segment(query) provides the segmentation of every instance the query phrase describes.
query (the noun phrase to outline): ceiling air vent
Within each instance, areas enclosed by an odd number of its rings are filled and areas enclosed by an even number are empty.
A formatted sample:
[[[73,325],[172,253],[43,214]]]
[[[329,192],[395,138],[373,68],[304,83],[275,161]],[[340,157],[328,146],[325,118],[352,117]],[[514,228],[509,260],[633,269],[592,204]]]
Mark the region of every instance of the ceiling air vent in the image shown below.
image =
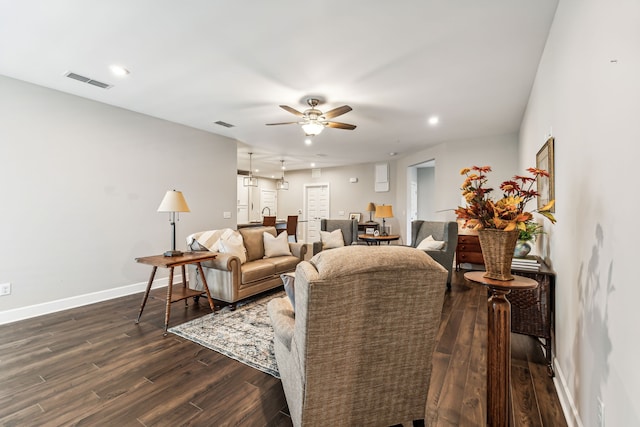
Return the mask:
[[[235,127],[235,125],[227,123],[223,121],[216,121],[215,124],[225,127],[230,128]]]
[[[114,86],[112,85],[95,80],[72,72],[67,72],[64,76],[78,81],[96,86],[104,89],[108,89]]]

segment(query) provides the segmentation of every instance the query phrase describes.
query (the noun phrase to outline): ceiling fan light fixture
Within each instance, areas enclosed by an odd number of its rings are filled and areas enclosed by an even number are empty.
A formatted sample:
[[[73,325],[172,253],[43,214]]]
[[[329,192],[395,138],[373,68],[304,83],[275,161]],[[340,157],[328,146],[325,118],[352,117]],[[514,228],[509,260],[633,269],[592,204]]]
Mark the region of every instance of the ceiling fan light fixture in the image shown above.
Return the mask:
[[[310,121],[301,125],[302,128],[306,135],[307,136],[315,136],[321,133],[324,128],[324,125],[316,121]]]

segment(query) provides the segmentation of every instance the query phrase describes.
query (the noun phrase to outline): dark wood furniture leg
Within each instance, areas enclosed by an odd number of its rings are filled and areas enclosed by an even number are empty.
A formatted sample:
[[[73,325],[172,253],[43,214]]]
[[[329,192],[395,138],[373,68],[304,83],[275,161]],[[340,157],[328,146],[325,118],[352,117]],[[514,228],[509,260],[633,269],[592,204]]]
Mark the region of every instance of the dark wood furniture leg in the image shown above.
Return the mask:
[[[487,377],[487,426],[508,426],[510,403],[510,361],[511,357],[510,334],[510,322],[511,318],[509,301],[505,297],[510,291],[502,290],[491,288],[491,295],[488,301],[488,336]]]
[[[172,293],[173,283],[173,279],[174,267],[170,267],[169,278],[167,289],[165,317],[164,336],[168,335],[167,334],[168,326],[170,316],[171,304]]]
[[[138,324],[143,311],[147,301],[149,294],[154,278],[157,268],[158,267],[154,266],[151,273],[141,305],[138,316],[135,323]]]
[[[203,269],[200,262],[196,262],[198,263],[195,263],[199,272],[207,297],[212,312],[214,312],[214,303],[210,293]]]

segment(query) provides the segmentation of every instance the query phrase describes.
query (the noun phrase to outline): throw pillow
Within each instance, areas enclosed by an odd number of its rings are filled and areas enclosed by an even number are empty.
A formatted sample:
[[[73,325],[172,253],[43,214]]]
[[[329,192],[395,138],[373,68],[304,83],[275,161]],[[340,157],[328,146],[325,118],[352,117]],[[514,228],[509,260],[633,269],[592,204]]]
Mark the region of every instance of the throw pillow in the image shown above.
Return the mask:
[[[239,258],[241,265],[245,263],[247,259],[246,254],[246,250],[243,243],[243,239],[241,234],[237,232],[231,232],[225,239],[221,238],[218,243],[219,247],[219,252],[233,255]]]
[[[444,241],[438,241],[433,239],[432,235],[429,235],[429,236],[421,241],[417,247],[417,249],[424,250],[439,250],[443,248],[445,243]]]
[[[264,258],[276,257],[279,256],[292,255],[289,247],[288,238],[286,231],[285,231],[274,237],[271,233],[263,232],[263,237],[265,254]]]
[[[328,249],[336,248],[344,246],[344,240],[341,228],[330,232],[324,231],[320,231],[320,236],[323,250]]]
[[[187,243],[191,248],[193,250],[208,250],[214,252],[219,252],[219,243],[220,239],[226,238],[233,233],[233,229],[227,228],[226,229],[216,230],[211,230],[197,233],[190,235],[187,239]]]
[[[294,287],[295,283],[295,273],[291,272],[289,273],[284,273],[280,276],[283,282],[285,291],[295,312],[295,291]]]

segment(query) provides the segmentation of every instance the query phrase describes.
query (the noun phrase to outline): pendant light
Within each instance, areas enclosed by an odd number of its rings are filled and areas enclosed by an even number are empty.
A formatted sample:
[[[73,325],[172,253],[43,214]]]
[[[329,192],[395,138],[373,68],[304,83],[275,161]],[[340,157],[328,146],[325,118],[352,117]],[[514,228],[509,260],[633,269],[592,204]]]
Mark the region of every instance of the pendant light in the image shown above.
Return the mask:
[[[285,160],[281,160],[282,178],[276,181],[276,186],[277,190],[287,190],[289,189],[289,185],[288,181],[285,180],[284,173],[285,168],[284,161]]]
[[[249,152],[250,160],[249,176],[248,177],[244,177],[243,181],[243,185],[246,187],[257,187],[258,185],[258,180],[257,178],[252,176],[252,152]]]

